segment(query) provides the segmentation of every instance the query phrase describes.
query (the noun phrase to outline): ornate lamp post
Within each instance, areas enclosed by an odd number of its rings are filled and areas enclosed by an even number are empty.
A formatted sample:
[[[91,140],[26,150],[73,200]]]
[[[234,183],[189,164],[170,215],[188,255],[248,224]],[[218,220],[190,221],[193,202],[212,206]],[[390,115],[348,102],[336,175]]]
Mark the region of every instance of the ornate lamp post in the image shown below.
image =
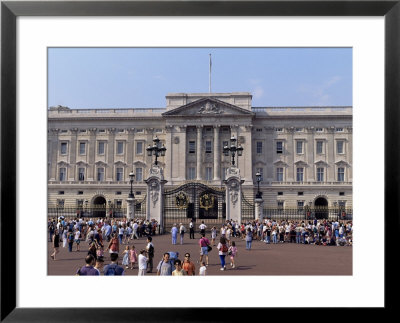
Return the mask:
[[[223,147],[223,152],[225,156],[229,156],[230,153],[232,157],[231,163],[233,167],[234,165],[235,167],[235,158],[236,152],[238,156],[242,156],[243,148],[241,145],[238,145],[237,147],[236,143],[237,139],[232,135],[231,139],[230,137],[230,143],[231,141],[230,147],[226,146]]]
[[[129,176],[130,178],[130,192],[128,197],[130,198],[134,198],[133,187],[133,183],[135,176],[133,172],[130,172]]]
[[[257,172],[256,174],[256,178],[258,187],[256,197],[257,198],[261,199],[262,197],[262,192],[261,194],[260,189],[259,187],[261,179],[261,175],[260,172]]]
[[[148,156],[150,156],[154,155],[155,157],[155,165],[158,165],[158,160],[156,159],[160,156],[165,156],[166,148],[163,143],[162,147],[160,147],[160,139],[156,136],[153,140],[153,146],[151,146],[149,145],[146,149],[148,153]]]

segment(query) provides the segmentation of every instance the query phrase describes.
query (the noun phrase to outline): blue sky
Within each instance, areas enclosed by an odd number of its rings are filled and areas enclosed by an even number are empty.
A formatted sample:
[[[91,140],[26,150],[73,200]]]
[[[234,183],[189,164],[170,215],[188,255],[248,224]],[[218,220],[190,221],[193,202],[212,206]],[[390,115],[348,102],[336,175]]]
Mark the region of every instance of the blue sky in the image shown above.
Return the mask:
[[[352,48],[346,48],[48,48],[48,106],[64,105],[74,109],[81,108],[124,108],[165,107],[166,103],[165,97],[166,93],[207,93],[209,89],[209,53],[212,57],[212,92],[250,92],[253,96],[253,107],[280,106],[352,106]]]

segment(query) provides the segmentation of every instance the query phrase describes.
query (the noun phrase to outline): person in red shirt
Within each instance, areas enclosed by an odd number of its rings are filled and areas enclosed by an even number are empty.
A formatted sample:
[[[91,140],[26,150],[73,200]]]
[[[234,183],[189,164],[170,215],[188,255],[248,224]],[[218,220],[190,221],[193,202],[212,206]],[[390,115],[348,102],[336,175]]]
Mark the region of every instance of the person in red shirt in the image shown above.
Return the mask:
[[[190,261],[190,254],[188,253],[186,253],[185,256],[182,266],[183,270],[185,270],[186,271],[188,275],[195,275],[195,267],[194,263]]]
[[[208,266],[208,261],[209,263],[208,256],[208,246],[210,243],[208,239],[206,237],[205,239],[205,234],[202,234],[202,238],[199,240],[200,250],[200,263],[203,262],[203,256],[205,256],[206,260],[206,266]]]

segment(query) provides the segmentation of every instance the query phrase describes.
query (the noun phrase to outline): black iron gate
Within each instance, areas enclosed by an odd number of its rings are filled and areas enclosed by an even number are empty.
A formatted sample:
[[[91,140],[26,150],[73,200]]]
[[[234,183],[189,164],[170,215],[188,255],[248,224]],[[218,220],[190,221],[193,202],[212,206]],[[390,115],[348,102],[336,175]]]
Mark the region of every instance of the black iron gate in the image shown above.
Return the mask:
[[[177,188],[164,192],[164,211],[163,215],[165,220],[171,220],[177,222],[189,219],[205,219],[218,219],[225,218],[226,213],[225,192],[225,188],[210,187],[201,183],[191,182],[180,186]]]
[[[242,193],[242,222],[244,222],[251,221],[255,219],[255,213],[254,204],[247,200],[243,194],[243,191]]]

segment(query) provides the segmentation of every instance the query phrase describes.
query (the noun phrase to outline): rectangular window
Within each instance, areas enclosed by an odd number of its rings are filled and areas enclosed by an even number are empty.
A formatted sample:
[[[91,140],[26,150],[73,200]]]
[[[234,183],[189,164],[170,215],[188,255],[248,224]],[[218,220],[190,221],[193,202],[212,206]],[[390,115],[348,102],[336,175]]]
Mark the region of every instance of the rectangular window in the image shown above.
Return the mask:
[[[140,182],[143,181],[143,169],[141,168],[136,168],[136,181]]]
[[[212,151],[212,143],[211,141],[207,141],[205,142],[206,148],[206,153],[211,153]]]
[[[275,131],[278,132],[283,132],[283,128],[276,128]]]
[[[297,167],[296,174],[296,181],[299,182],[303,182],[304,170],[304,168],[300,167],[298,169]]]
[[[277,168],[276,171],[276,180],[279,182],[283,182],[283,168]]]
[[[98,168],[97,171],[97,181],[104,181],[104,168]]]
[[[338,170],[338,181],[340,182],[344,182],[344,169],[343,167],[339,167]]]
[[[316,153],[319,154],[323,154],[323,141],[317,141],[316,144]]]
[[[136,154],[143,154],[143,142],[139,141],[137,142],[136,143]]]
[[[256,131],[258,132],[262,132],[262,128],[257,128]]]
[[[297,201],[297,206],[298,210],[303,210],[304,208],[304,201]]]
[[[196,172],[195,167],[189,167],[188,170],[188,180],[194,180],[196,176]]]
[[[60,168],[59,171],[59,180],[61,181],[65,181],[66,179],[66,168],[62,167],[64,168]]]
[[[124,143],[119,141],[118,143],[117,141],[117,154],[123,154],[124,148]]]
[[[105,133],[107,131],[104,129],[99,129],[99,133]]]
[[[323,182],[324,180],[324,168],[317,168],[317,181],[319,182]]]
[[[196,148],[195,145],[196,147],[196,142],[194,141],[189,141],[189,151],[187,152],[191,153],[195,153],[196,152]]]
[[[323,132],[323,128],[316,128],[316,130],[315,128],[316,132]]]
[[[262,143],[261,141],[257,141],[256,144],[256,153],[258,154],[262,154]]]
[[[103,142],[99,142],[98,145],[98,155],[103,155],[105,151],[105,143]]]
[[[344,152],[344,141],[340,140],[341,141],[337,141],[337,154],[343,154]]]
[[[299,154],[303,154],[303,141],[298,140],[297,142],[296,140],[296,153]]]
[[[278,209],[282,210],[284,207],[284,201],[277,201],[277,205]]]
[[[85,179],[85,168],[79,168],[78,171],[78,177],[79,181],[84,181]]]
[[[263,180],[263,168],[256,168],[256,173],[260,173],[261,177],[261,183]]]
[[[303,128],[296,128],[295,131],[298,132],[303,132]]]
[[[336,128],[336,132],[342,132],[345,130],[343,128],[339,127],[340,128]]]
[[[116,181],[123,181],[123,168],[116,168]]]
[[[77,208],[83,208],[83,202],[85,202],[81,199],[77,200],[76,199],[77,204]]]
[[[212,174],[212,167],[206,167],[205,170],[206,171],[205,178],[207,181],[211,181],[213,177]]]
[[[67,153],[67,144],[66,142],[62,142],[61,144],[61,148],[60,149],[61,155],[66,155]]]
[[[82,142],[80,142],[79,145],[79,153],[80,155],[84,155],[86,152],[86,143]]]
[[[276,150],[277,154],[282,154],[283,152],[283,142],[281,141],[277,141],[276,144]]]

